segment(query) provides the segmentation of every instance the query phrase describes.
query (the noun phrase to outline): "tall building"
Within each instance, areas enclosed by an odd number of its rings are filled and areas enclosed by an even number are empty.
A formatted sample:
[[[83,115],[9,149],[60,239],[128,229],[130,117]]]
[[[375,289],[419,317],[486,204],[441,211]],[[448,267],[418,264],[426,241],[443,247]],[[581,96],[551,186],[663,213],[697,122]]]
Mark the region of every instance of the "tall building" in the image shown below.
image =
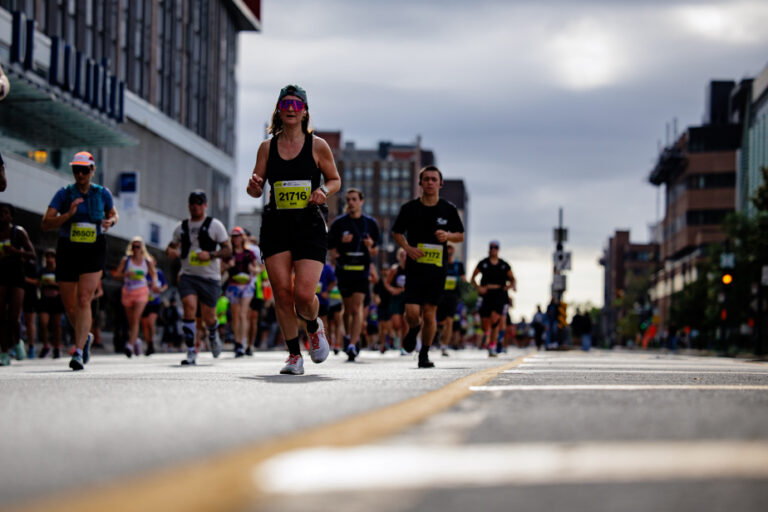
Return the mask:
[[[665,216],[662,222],[661,263],[663,268],[654,276],[652,298],[661,318],[662,326],[666,326],[672,296],[683,289],[685,284],[696,279],[696,262],[702,257],[704,248],[710,244],[724,242],[725,236],[720,226],[727,214],[734,211],[737,151],[741,141],[742,127],[738,108],[730,100],[736,84],[731,81],[712,81],[707,90],[706,112],[703,126],[690,127],[672,145],[662,151],[648,181],[657,186],[665,185]]]
[[[166,245],[179,218],[187,215],[188,192],[199,187],[208,193],[210,213],[230,225],[233,219],[233,183],[236,177],[235,154],[237,32],[260,30],[260,0],[162,0],[131,2],[126,0],[0,0],[0,59],[12,83],[11,93],[0,105],[0,144],[6,164],[9,186],[4,198],[18,207],[38,245],[53,245],[55,235],[41,235],[38,222],[55,190],[73,181],[68,163],[74,151],[89,150],[97,161],[97,181],[114,192],[121,220],[110,235],[125,240],[139,234],[156,250]],[[109,266],[125,246],[110,244]]]
[[[757,190],[763,183],[761,168],[768,167],[768,66],[753,80],[744,81],[737,94],[733,94],[734,102],[738,105],[744,105],[743,112],[744,125],[742,135],[742,144],[739,153],[739,164],[737,176],[737,209],[752,217],[756,214],[756,210],[751,200]]]
[[[391,237],[391,228],[402,204],[418,195],[418,171],[424,166],[434,164],[434,154],[429,150],[422,148],[420,136],[412,144],[394,144],[390,142],[380,142],[378,149],[357,149],[354,142],[348,141],[342,144],[341,132],[325,132],[317,131],[317,135],[327,140],[333,151],[342,181],[342,189],[329,206],[331,221],[337,215],[343,213],[345,197],[344,191],[352,187],[362,190],[365,196],[364,213],[377,219],[381,233],[379,263],[394,263],[397,246]]]
[[[469,220],[469,196],[463,180],[459,179],[445,179],[443,187],[441,191],[441,197],[453,203],[457,208],[461,219],[465,228],[465,238],[463,242],[454,244],[456,248],[455,252],[456,258],[463,262],[465,266],[468,265],[468,254],[469,240],[468,236]]]
[[[651,275],[658,269],[659,261],[659,245],[655,243],[639,244],[630,242],[630,232],[625,230],[617,230],[613,236],[609,238],[607,245],[600,260],[600,264],[604,267],[604,304],[602,316],[602,324],[603,333],[608,337],[615,333],[618,323],[621,319],[620,312],[616,305],[617,300],[623,297],[631,279]]]

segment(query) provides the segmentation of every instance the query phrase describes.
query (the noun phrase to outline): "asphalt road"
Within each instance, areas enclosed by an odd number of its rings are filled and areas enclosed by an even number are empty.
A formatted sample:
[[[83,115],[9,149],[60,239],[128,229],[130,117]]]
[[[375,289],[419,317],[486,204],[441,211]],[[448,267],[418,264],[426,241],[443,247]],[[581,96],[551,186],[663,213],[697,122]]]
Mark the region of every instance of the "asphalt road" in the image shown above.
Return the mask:
[[[160,468],[177,465],[283,435],[303,431],[424,394],[477,371],[507,362],[521,353],[509,354],[500,359],[489,359],[479,351],[464,351],[451,357],[437,359],[436,369],[418,370],[414,356],[364,351],[356,363],[346,363],[346,355],[331,356],[322,365],[315,365],[305,356],[305,376],[278,375],[287,354],[280,352],[259,352],[253,357],[234,359],[231,351],[214,360],[209,353],[200,354],[197,367],[180,367],[182,354],[163,354],[131,359],[117,355],[95,355],[84,371],[72,372],[68,367],[68,358],[21,361],[0,369],[0,455],[0,494],[3,504],[26,502],[30,500],[97,485]]]
[[[330,510],[405,511],[529,510],[608,511],[764,511],[768,496],[768,365],[726,359],[687,357],[666,354],[590,352],[547,352],[530,355],[523,363],[475,390],[473,395],[427,421],[385,441],[351,448],[300,451],[285,454],[262,465],[254,477],[273,497],[259,510],[280,511]]]
[[[320,366],[306,360],[306,376],[278,376],[285,354],[272,352],[236,360],[227,352],[218,361],[203,353],[196,368],[180,368],[180,353],[130,359],[118,356],[96,356],[84,372],[69,372],[65,359],[22,361],[0,371],[0,431],[6,433],[0,442],[0,491],[4,505],[19,505],[112,482],[116,489],[136,475],[151,475],[160,468],[184,468],[227,453],[249,453],[247,447],[268,445],[287,435],[301,440],[315,432],[347,435],[332,426],[407,400],[412,409],[432,410],[427,397],[441,397],[453,386],[448,408],[417,423],[379,416],[351,425],[355,430],[352,446],[332,446],[338,439],[322,438],[237,467],[255,497],[237,509],[276,511],[334,510],[351,511],[581,510],[763,511],[768,492],[768,364],[643,352],[534,352],[514,350],[498,359],[488,359],[483,351],[464,350],[443,359],[434,351],[435,370],[418,370],[413,357],[365,352],[358,363],[348,364],[343,356],[333,356]],[[504,365],[509,369],[487,382],[470,387],[456,380]],[[396,435],[366,440],[365,430],[384,420],[395,422]],[[133,487],[126,501],[142,492]],[[465,396],[454,393],[464,385]]]

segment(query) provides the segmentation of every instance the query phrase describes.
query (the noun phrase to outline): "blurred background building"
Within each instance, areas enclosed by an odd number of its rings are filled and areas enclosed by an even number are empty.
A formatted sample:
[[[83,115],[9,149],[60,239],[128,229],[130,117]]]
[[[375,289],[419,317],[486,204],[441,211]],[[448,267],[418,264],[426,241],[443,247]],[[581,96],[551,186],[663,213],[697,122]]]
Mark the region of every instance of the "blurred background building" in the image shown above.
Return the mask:
[[[657,271],[659,263],[659,245],[655,243],[631,243],[630,238],[630,232],[626,230],[617,230],[613,236],[609,238],[607,245],[604,250],[600,263],[604,268],[604,306],[601,319],[601,327],[603,335],[609,338],[615,333],[624,313],[620,305],[627,291],[634,292],[633,287],[638,288],[639,292],[643,287],[643,282],[648,280]],[[643,289],[634,302],[637,302],[637,309],[643,312],[651,308],[650,299]],[[633,302],[632,308],[636,308]]]
[[[0,110],[0,143],[10,184],[4,198],[18,207],[17,221],[29,229],[36,246],[54,246],[56,233],[39,233],[40,218],[57,189],[73,181],[68,163],[74,151],[87,150],[94,154],[97,164],[96,181],[112,189],[122,220],[108,236],[125,240],[140,234],[158,256],[170,239],[175,224],[187,214],[187,195],[198,187],[208,192],[209,212],[230,227],[234,219],[233,182],[236,176],[235,153],[237,32],[260,30],[260,0],[162,0],[133,2],[126,0],[0,0],[0,59],[13,85]],[[114,265],[125,246],[111,242],[108,266]]]
[[[712,81],[707,88],[704,122],[701,126],[689,127],[673,144],[662,151],[649,177],[651,183],[658,186],[664,185],[665,203],[660,259],[662,267],[653,277],[651,297],[659,313],[661,325],[666,326],[672,295],[683,290],[686,284],[697,279],[696,263],[704,254],[705,248],[710,244],[723,242],[726,238],[721,225],[727,214],[735,211],[735,192],[737,161],[737,151],[741,143],[743,118],[738,114],[744,111],[731,102],[731,94],[737,86],[734,81]]]

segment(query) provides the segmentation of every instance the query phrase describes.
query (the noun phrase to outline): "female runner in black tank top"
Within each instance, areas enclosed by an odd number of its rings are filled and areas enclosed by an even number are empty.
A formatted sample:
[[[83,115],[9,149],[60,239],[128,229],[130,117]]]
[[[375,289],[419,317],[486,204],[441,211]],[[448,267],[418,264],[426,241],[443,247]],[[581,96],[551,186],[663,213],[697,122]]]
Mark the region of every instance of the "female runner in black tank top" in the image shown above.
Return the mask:
[[[248,195],[261,198],[265,180],[269,182],[271,189],[270,199],[263,215],[260,241],[269,278],[275,295],[277,320],[289,349],[289,357],[280,373],[303,374],[303,366],[298,339],[298,316],[307,321],[307,329],[310,336],[310,352],[314,363],[322,362],[327,356],[328,348],[322,323],[317,320],[319,305],[315,293],[325,260],[327,248],[327,230],[323,214],[328,196],[338,191],[341,184],[330,146],[322,139],[311,134],[306,92],[298,86],[290,85],[281,90],[269,130],[273,137],[260,145],[255,166],[247,188]],[[321,185],[320,174],[326,183]]]

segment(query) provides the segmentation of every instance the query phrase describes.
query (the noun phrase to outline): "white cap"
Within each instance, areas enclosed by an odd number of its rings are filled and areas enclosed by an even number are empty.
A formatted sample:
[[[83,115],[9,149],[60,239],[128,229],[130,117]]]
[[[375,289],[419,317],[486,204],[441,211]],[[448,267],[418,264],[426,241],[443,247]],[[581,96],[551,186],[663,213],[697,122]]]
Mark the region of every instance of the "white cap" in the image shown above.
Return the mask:
[[[91,165],[95,166],[95,160],[91,153],[83,151],[75,154],[72,161],[70,163],[71,166],[78,165],[91,166]]]

